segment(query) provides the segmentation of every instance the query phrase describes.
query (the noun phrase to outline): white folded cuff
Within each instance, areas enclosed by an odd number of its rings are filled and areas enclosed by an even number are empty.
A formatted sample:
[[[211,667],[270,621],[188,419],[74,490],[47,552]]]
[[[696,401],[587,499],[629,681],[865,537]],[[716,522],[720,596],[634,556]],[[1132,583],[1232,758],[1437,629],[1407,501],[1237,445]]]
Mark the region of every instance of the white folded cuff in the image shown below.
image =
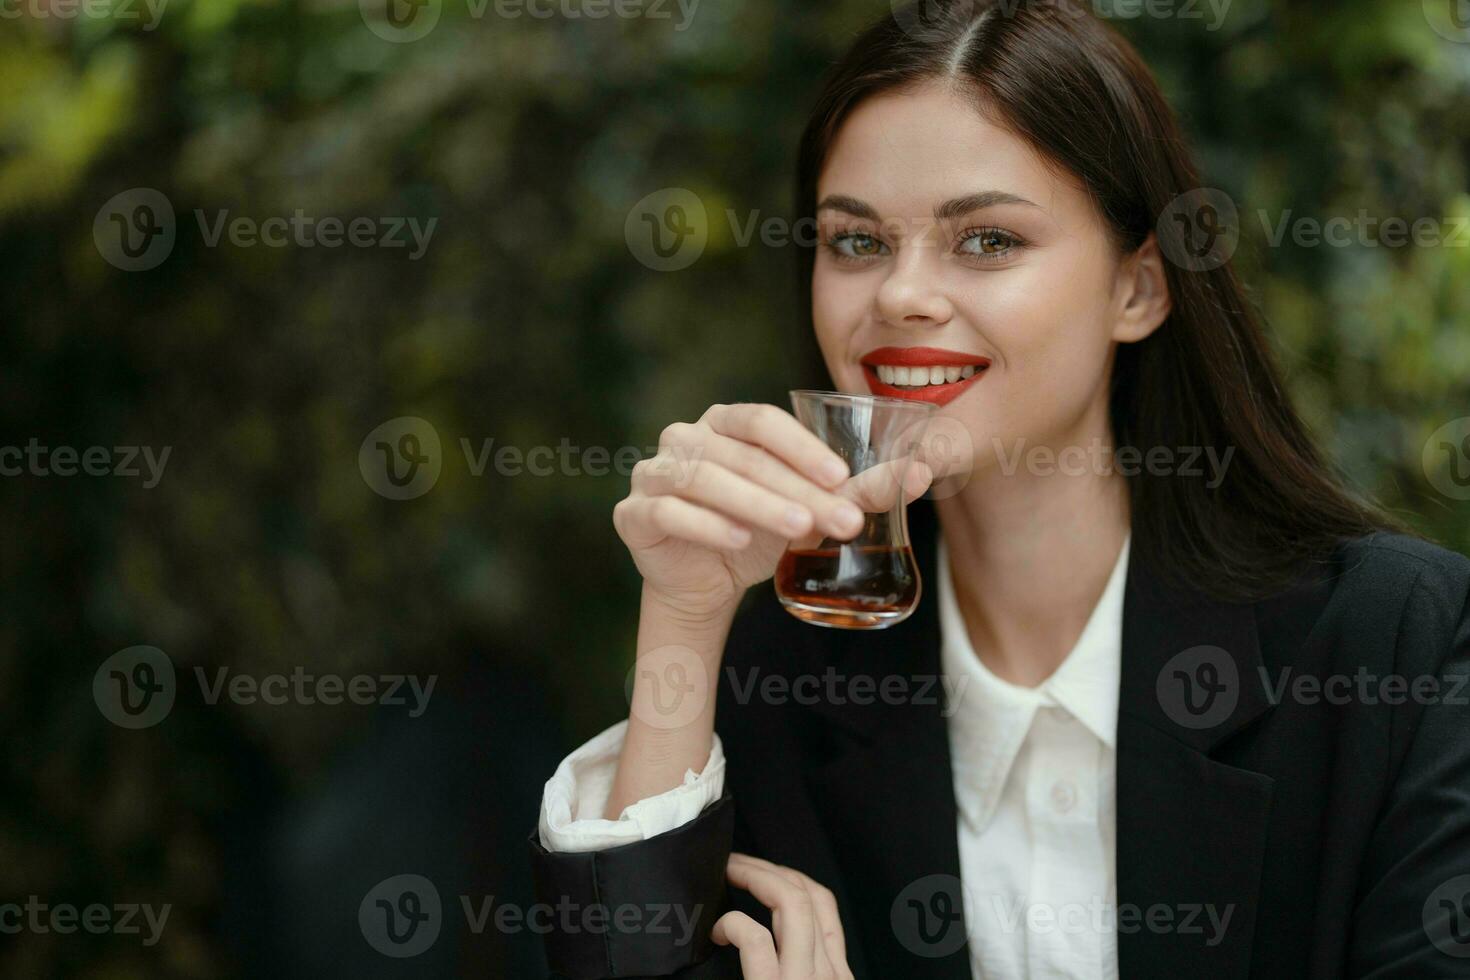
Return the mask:
[[[541,846],[552,852],[582,852],[600,850],[649,839],[692,821],[723,793],[725,760],[719,735],[713,735],[709,758],[701,774],[686,769],[682,785],[627,806],[615,821],[602,818],[616,773],[616,766],[629,723],[625,719],[594,737],[565,758],[545,786],[538,827]]]

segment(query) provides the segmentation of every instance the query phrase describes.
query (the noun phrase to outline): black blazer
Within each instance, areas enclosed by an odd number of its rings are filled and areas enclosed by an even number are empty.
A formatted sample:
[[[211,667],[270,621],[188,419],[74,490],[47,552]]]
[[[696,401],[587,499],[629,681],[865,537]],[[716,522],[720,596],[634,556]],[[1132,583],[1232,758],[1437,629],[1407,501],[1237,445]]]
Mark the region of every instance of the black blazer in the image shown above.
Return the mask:
[[[1346,544],[1332,560],[1287,592],[1253,604],[1229,604],[1165,587],[1133,547],[1125,590],[1116,772],[1118,948],[1123,979],[1470,978],[1470,559],[1401,534],[1377,534]],[[767,585],[753,590],[733,629],[722,670],[717,721],[727,757],[726,795],[692,823],[647,841],[593,854],[549,854],[530,841],[541,902],[588,906],[679,904],[700,913],[690,942],[652,928],[556,929],[545,938],[553,973],[575,978],[678,975],[689,980],[741,976],[733,951],[710,945],[708,928],[730,902],[769,924],[769,915],[742,892],[724,893],[723,865],[730,846],[800,870],[835,891],[854,973],[873,980],[970,980],[959,886],[956,815],[940,674],[939,628],[932,588],[910,620],[882,632],[813,629],[784,613]],[[933,583],[937,524],[931,503],[910,507],[911,531],[924,582]],[[783,697],[779,685],[833,671],[840,683],[796,688]],[[974,896],[985,898],[985,882],[964,882]]]

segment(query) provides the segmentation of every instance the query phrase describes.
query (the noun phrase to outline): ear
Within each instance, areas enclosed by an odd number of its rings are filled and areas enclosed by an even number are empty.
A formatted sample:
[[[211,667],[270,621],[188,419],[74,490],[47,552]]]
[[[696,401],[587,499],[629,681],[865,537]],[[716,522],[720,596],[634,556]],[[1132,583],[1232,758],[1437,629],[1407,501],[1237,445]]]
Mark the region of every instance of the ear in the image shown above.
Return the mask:
[[[1164,322],[1172,308],[1164,262],[1155,235],[1151,233],[1143,244],[1132,254],[1124,257],[1118,269],[1114,292],[1117,304],[1112,339],[1121,343],[1136,342],[1149,336]]]

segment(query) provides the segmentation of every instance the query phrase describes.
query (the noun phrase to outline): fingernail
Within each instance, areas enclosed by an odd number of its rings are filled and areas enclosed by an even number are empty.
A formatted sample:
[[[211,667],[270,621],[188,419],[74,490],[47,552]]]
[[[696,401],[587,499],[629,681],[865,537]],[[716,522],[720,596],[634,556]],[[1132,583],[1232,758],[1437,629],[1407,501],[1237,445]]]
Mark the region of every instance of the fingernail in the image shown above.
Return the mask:
[[[848,475],[848,466],[838,459],[830,459],[823,464],[821,471],[826,480],[831,485],[846,479]]]
[[[864,522],[863,512],[853,504],[847,503],[838,507],[836,516],[839,523],[848,527],[858,527]]]

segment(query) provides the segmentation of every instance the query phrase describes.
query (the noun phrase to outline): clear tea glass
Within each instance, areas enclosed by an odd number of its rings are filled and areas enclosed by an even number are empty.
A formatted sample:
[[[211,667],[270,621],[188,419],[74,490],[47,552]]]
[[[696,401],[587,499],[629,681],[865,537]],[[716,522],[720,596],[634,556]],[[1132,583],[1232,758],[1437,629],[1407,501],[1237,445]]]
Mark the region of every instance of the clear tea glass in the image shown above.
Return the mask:
[[[867,515],[864,529],[849,542],[814,535],[789,544],[778,565],[773,584],[782,605],[795,617],[815,625],[848,629],[882,629],[903,621],[918,605],[922,585],[908,534],[904,485],[929,420],[938,409],[931,403],[903,399],[806,390],[790,391],[795,417],[848,463],[852,476],[836,491],[856,503]]]

